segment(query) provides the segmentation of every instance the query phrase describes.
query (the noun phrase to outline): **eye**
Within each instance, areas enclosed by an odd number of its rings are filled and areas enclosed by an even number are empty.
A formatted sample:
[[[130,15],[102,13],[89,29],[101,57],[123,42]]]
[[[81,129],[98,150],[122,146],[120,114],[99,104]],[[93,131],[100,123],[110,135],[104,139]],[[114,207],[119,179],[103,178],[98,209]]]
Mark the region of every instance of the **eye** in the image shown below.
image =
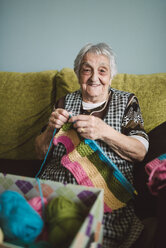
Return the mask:
[[[104,68],[100,68],[99,71],[99,73],[103,75],[107,73],[107,70]]]
[[[82,68],[81,70],[82,74],[87,75],[91,74],[91,68],[85,67],[87,68]]]

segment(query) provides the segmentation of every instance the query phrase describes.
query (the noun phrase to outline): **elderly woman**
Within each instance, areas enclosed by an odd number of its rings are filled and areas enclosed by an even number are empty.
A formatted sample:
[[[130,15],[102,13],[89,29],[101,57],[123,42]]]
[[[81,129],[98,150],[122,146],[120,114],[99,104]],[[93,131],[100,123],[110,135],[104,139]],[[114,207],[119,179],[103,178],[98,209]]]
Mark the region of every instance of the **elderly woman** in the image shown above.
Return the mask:
[[[86,139],[95,140],[100,146],[111,160],[115,163],[130,183],[133,183],[133,161],[142,161],[148,149],[148,137],[143,128],[143,122],[137,98],[134,94],[117,90],[110,87],[113,78],[117,73],[114,53],[110,47],[104,43],[100,43],[96,45],[88,44],[81,49],[76,58],[74,64],[74,69],[80,84],[80,90],[69,94],[62,98],[56,103],[55,108],[51,115],[47,126],[41,134],[36,139],[36,149],[39,159],[43,159],[47,151],[55,128],[60,129],[65,122],[73,123],[74,128],[78,132],[80,136]],[[133,203],[130,201],[127,206],[113,211],[112,213],[106,212],[103,219],[104,227],[104,234],[103,247],[132,247],[142,231],[143,226],[139,219],[135,216],[134,212]],[[48,179],[65,183],[79,184],[73,174],[62,165],[61,160],[66,151],[63,145],[59,143],[57,146],[52,146],[47,163],[41,175],[42,179]]]

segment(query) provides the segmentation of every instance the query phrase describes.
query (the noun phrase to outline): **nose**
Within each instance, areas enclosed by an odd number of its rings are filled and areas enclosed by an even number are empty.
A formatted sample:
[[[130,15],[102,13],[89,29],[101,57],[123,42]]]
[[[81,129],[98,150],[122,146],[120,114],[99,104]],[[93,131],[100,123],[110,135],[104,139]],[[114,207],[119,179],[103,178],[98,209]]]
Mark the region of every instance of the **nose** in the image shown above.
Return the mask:
[[[91,80],[94,82],[98,81],[98,72],[97,71],[93,71],[91,76]]]

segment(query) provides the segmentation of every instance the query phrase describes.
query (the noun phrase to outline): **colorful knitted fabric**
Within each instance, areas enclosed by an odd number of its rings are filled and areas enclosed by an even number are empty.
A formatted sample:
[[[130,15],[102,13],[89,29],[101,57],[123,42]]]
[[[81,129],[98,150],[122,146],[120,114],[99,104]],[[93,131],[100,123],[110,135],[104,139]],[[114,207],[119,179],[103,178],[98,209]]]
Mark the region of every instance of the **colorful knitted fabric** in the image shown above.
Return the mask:
[[[147,173],[149,176],[148,182],[147,184],[150,191],[153,195],[158,195],[159,191],[163,188],[166,187],[166,153],[165,153],[146,164],[145,169]]]
[[[53,141],[54,145],[61,143],[65,146],[67,154],[62,157],[61,164],[69,170],[73,174],[77,181],[81,185],[95,187],[104,189],[104,211],[109,212],[124,207],[129,200],[133,197],[134,189],[130,183],[126,179],[115,165],[111,163],[109,159],[98,146],[96,142],[91,140],[82,139],[76,131],[76,130],[72,128],[72,123],[66,123],[54,137]]]

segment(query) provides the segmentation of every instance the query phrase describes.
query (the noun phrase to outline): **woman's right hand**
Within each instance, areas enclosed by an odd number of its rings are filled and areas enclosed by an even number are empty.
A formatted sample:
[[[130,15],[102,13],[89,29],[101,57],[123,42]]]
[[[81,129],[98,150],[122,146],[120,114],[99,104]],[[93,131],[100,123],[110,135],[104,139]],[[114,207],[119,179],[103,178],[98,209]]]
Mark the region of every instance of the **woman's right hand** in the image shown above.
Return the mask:
[[[57,109],[51,113],[51,115],[49,119],[48,126],[51,130],[54,130],[55,128],[58,129],[62,127],[64,123],[66,123],[68,121],[70,114],[71,113],[69,113],[64,109],[59,108]]]
[[[68,121],[70,113],[69,114],[66,110],[59,108],[57,109],[51,113],[49,120],[48,125],[46,129],[46,130],[36,137],[35,142],[35,148],[38,160],[39,159],[43,159],[45,156],[48,149],[53,132],[56,129],[54,128],[58,129],[62,127],[62,125]]]

